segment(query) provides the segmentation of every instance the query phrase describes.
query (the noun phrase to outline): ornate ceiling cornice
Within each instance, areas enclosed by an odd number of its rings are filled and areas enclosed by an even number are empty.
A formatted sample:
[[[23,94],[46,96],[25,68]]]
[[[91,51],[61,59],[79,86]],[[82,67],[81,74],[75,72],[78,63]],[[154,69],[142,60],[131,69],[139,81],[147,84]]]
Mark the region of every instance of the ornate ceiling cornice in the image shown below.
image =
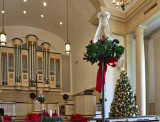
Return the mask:
[[[90,23],[94,25],[98,25],[98,22],[97,13],[101,11],[106,10],[110,12],[111,14],[110,24],[111,23],[115,22],[119,25],[122,25],[127,26],[122,29],[121,27],[119,31],[123,31],[119,34],[125,35],[124,34],[133,32],[135,28],[139,25],[144,23],[146,20],[150,18],[160,10],[160,1],[158,0],[138,0],[128,11],[124,13],[109,9],[104,5],[104,1],[102,0],[96,0],[97,1],[97,5],[95,1],[95,0],[90,0],[93,5],[97,8],[97,10],[94,15],[93,15],[89,21]],[[157,6],[149,11],[146,15],[144,14],[146,10],[150,9],[156,2],[157,4]],[[112,29],[113,33],[118,33],[113,31],[115,29]],[[127,30],[125,31],[123,30]]]
[[[90,1],[97,9],[101,6],[106,7],[104,0],[90,0]]]

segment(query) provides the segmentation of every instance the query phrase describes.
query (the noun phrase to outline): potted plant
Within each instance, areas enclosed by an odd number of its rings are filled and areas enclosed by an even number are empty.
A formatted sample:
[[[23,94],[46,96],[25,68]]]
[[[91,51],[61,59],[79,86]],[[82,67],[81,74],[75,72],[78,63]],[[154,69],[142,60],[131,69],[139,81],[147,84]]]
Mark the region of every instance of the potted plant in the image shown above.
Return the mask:
[[[77,114],[75,115],[71,115],[70,117],[72,122],[87,122],[87,119],[89,118],[82,118],[82,115],[81,114]]]
[[[6,115],[5,114],[3,118],[4,122],[12,122],[13,118],[12,120],[11,116]],[[2,119],[1,118],[1,120],[2,120]]]

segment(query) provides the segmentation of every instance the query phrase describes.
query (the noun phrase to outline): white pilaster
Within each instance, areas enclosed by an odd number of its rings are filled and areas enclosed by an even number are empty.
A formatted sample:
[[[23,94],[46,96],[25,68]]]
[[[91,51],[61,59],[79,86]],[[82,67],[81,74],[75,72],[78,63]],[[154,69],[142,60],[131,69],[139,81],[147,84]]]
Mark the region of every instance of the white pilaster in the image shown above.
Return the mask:
[[[136,66],[133,64],[135,63],[134,60],[136,60],[135,55],[135,47],[134,43],[135,39],[134,41],[134,35],[132,34],[128,34],[130,35],[126,35],[125,37],[126,43],[126,47],[128,48],[125,48],[126,52],[126,64],[125,62],[126,66],[125,65],[127,73],[127,74],[129,77],[132,87],[134,94],[136,93],[136,79],[135,81],[136,75],[136,71],[133,70],[136,70]]]
[[[144,44],[144,31],[145,27],[141,26],[137,27],[135,31],[136,41],[136,95],[138,107],[140,113],[139,114],[139,115],[144,116],[146,115],[146,87],[145,70],[145,61]]]
[[[154,68],[155,64],[155,58],[154,54],[155,56],[154,46],[155,48],[154,41],[152,38],[149,38],[147,44],[148,42],[147,46],[148,44],[148,89],[147,87],[148,95],[148,103],[155,103],[155,66]]]
[[[151,37],[152,37],[154,44],[154,65],[152,65],[154,68],[155,73],[154,71],[155,85],[155,92],[154,90],[155,94],[155,113],[156,115],[160,114],[160,87],[159,89],[160,83],[160,79],[159,81],[160,77],[160,69],[159,65],[160,59],[160,51],[159,53],[160,45],[160,29],[158,29],[153,32],[152,33]],[[153,84],[154,81],[151,81],[153,86],[154,82]]]

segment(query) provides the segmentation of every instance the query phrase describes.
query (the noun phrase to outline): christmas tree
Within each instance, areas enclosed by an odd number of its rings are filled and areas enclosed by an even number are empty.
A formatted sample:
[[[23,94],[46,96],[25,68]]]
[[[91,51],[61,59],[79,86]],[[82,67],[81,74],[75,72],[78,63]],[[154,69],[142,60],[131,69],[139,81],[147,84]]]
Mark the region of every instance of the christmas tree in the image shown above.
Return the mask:
[[[137,116],[139,112],[137,109],[138,107],[136,103],[136,100],[135,100],[131,85],[126,72],[124,71],[122,71],[120,75],[120,79],[117,80],[114,96],[113,102],[112,102],[110,111],[109,116],[112,117],[124,117]]]

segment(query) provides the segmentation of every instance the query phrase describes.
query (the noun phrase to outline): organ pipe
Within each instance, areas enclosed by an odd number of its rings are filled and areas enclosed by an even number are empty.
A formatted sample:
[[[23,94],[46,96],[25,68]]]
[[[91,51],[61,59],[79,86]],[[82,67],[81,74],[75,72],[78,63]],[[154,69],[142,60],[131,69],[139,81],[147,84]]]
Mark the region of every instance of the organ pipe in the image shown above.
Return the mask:
[[[28,45],[29,56],[28,54],[29,58],[28,57],[29,61],[29,81],[31,82],[30,85],[31,86],[35,85],[32,83],[32,82],[36,80],[36,62],[37,64],[36,57],[36,48],[37,44],[36,46],[38,38],[34,35],[29,35],[26,37]]]
[[[17,38],[13,39],[13,40],[15,48],[15,82],[21,82],[21,49],[23,42],[21,39]]]
[[[8,84],[7,81],[7,53],[2,53],[2,65],[1,63],[2,67],[2,72],[1,70],[2,74],[2,83],[3,85],[7,85]]]
[[[49,82],[49,54],[50,44],[46,42],[45,42],[41,44],[43,51],[44,63],[43,67],[44,71],[44,81],[47,85]]]

